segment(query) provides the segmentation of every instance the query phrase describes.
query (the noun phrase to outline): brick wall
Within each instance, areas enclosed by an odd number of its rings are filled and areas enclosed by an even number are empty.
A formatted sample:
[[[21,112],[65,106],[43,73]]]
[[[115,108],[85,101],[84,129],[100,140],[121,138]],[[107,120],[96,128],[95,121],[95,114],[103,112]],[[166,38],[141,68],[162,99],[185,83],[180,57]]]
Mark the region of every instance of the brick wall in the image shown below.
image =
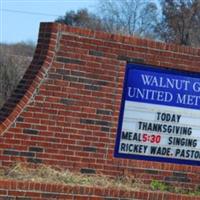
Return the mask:
[[[187,187],[195,187],[200,185],[200,166],[194,166],[142,161],[137,160],[117,159],[113,157],[114,148],[122,90],[125,66],[127,62],[142,63],[166,68],[183,70],[195,72],[200,72],[200,49],[196,49],[161,43],[149,40],[91,31],[53,23],[41,23],[37,48],[32,62],[24,77],[20,82],[13,94],[0,111],[0,166],[8,166],[14,162],[26,162],[32,164],[44,164],[61,167],[88,174],[101,173],[112,176],[121,175],[131,175],[147,183],[154,179],[160,180]]]
[[[3,200],[47,200],[51,199],[51,200],[55,199],[72,200],[134,200],[192,200],[199,200],[200,197],[197,197],[185,195],[180,195],[169,193],[158,192],[142,191],[131,191],[121,190],[109,188],[99,188],[91,187],[75,186],[56,184],[44,183],[28,182],[9,180],[0,180],[0,199]]]

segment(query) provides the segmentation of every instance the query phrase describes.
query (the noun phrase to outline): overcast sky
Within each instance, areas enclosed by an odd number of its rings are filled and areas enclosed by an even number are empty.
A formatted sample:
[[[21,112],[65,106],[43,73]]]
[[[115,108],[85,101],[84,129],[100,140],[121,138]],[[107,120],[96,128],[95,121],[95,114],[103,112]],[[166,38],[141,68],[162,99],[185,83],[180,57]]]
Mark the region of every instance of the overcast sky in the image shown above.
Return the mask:
[[[23,41],[27,42],[28,41],[32,41],[36,43],[38,34],[39,26],[39,22],[45,22],[54,21],[58,17],[64,15],[66,11],[77,10],[82,8],[86,8],[90,11],[95,11],[98,0],[0,0],[0,42],[7,43],[14,43]]]

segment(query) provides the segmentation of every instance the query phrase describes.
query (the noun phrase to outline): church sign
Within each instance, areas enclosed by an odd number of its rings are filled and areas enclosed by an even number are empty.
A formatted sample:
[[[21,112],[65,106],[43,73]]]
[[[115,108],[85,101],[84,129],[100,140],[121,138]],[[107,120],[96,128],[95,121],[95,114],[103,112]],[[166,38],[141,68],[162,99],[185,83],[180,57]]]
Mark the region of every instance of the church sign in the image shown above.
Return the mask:
[[[173,70],[159,69],[148,66],[133,64],[127,64],[126,69],[123,94],[119,120],[117,136],[115,148],[115,156],[117,157],[153,161],[195,165],[200,165],[200,75],[187,73]]]

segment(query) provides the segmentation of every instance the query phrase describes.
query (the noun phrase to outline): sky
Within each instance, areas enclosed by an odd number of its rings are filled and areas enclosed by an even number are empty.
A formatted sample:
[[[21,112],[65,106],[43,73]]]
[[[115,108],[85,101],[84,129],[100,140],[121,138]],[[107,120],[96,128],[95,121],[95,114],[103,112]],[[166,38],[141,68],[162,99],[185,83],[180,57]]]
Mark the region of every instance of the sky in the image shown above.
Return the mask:
[[[39,29],[40,22],[48,22],[55,21],[59,16],[63,16],[67,12],[65,11],[76,10],[83,8],[87,8],[90,12],[95,11],[97,4],[98,0],[0,0],[0,43],[7,43],[28,42],[32,42],[36,43]]]

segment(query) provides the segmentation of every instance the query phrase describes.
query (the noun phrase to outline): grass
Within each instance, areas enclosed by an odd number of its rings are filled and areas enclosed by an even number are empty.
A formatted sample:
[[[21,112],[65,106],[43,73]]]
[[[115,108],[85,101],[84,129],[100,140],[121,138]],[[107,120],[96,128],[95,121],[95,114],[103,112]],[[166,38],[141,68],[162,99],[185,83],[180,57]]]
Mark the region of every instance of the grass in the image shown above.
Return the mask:
[[[79,173],[71,172],[68,170],[56,170],[48,166],[42,165],[34,169],[33,168],[29,168],[26,166],[22,164],[18,163],[11,167],[11,168],[3,170],[0,171],[0,178],[2,179],[6,179],[25,180],[39,182],[58,183],[62,184],[75,185],[94,186],[110,188],[117,188],[127,190],[139,190],[140,188],[148,190],[148,186],[144,184],[140,181],[138,180],[134,180],[128,177],[123,176],[117,177],[114,179],[109,178],[108,176],[102,175],[86,175]]]
[[[199,186],[195,189],[194,190],[182,188],[180,187],[173,187],[172,185],[156,180],[152,180],[150,186],[151,189],[155,191],[155,190],[160,191],[166,192],[164,191],[166,191],[174,193],[183,194],[189,195],[192,196],[200,196],[200,186]]]
[[[179,187],[174,187],[169,184],[156,180],[152,180],[150,184],[145,184],[140,180],[136,179],[126,176],[119,176],[115,178],[110,178],[104,175],[86,175],[79,173],[71,172],[68,170],[57,170],[45,165],[40,165],[35,168],[30,168],[23,164],[18,163],[7,169],[0,170],[0,178],[3,179],[28,180],[26,181],[40,182],[57,183],[71,185],[77,185],[97,187],[102,187],[120,189],[131,191],[140,190],[147,190],[156,191],[169,192],[181,194],[186,194],[192,196],[200,196],[200,185],[194,190],[187,190],[183,188]]]

